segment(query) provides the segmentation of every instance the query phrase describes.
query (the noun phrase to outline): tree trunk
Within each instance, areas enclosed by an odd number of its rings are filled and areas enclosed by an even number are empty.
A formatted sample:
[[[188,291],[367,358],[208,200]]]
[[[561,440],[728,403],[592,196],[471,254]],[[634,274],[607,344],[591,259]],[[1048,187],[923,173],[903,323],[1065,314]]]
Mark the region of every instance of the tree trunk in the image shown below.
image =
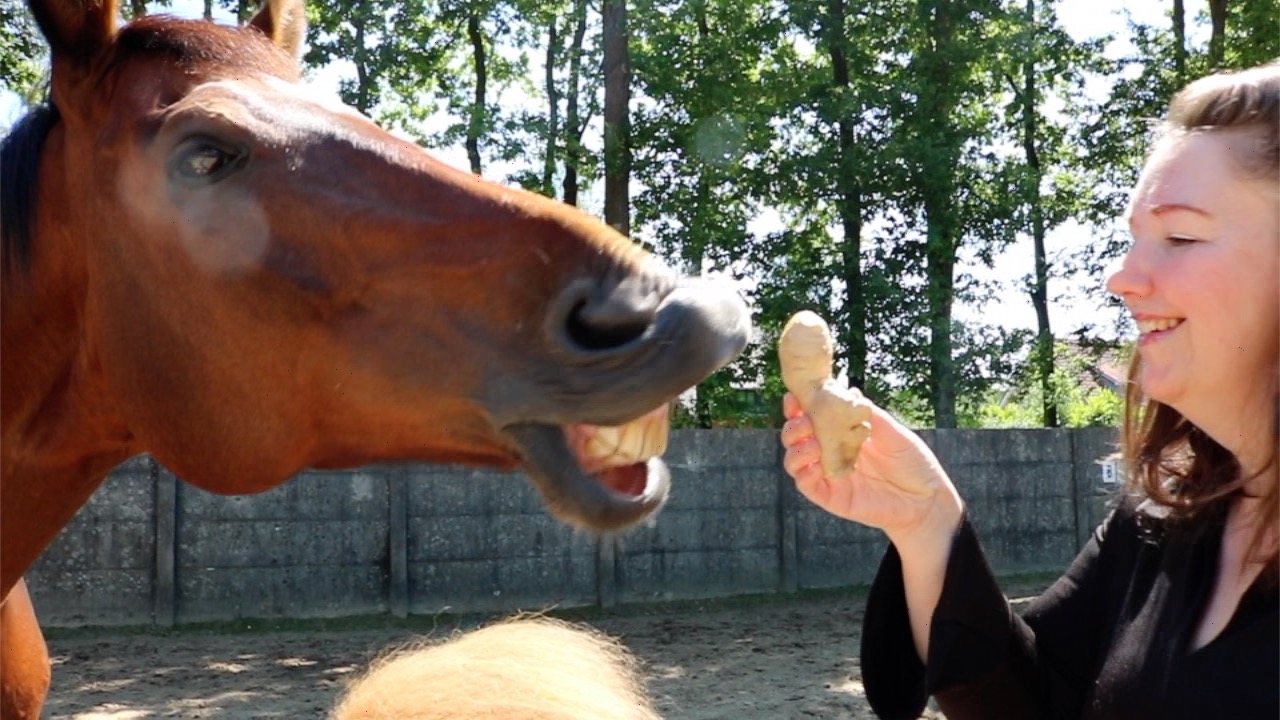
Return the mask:
[[[477,176],[482,174],[482,166],[479,148],[480,138],[482,134],[486,115],[485,101],[487,80],[487,57],[481,25],[481,16],[474,10],[468,15],[467,32],[472,46],[473,66],[475,77],[474,95],[466,134],[465,145],[472,172]]]
[[[686,234],[681,245],[681,251],[685,271],[692,275],[701,275],[706,253],[706,245],[702,228],[695,225],[690,233]],[[707,2],[696,2],[695,9],[696,45],[691,54],[699,75],[707,76],[707,44],[709,40],[710,30],[707,15]],[[695,162],[696,174],[693,217],[703,217],[702,209],[715,202],[706,164]],[[713,427],[714,410],[704,383],[695,388],[693,412],[695,427],[709,429]]]
[[[629,124],[630,74],[626,11],[626,0],[602,0],[602,31],[604,91],[604,208],[605,222],[624,234],[629,234],[630,214],[629,191],[630,169]]]
[[[577,0],[574,5],[574,20],[576,24],[573,37],[568,49],[569,57],[569,72],[565,82],[567,90],[566,101],[565,134],[565,169],[563,181],[562,202],[576,206],[578,202],[578,168],[582,160],[582,138],[586,124],[580,119],[579,103],[582,59],[584,52],[583,47],[587,24],[587,0]]]
[[[929,329],[929,386],[936,428],[956,427],[956,375],[951,324],[954,300],[954,270],[959,234],[958,210],[955,203],[956,173],[961,140],[958,135],[953,116],[958,102],[956,83],[963,69],[954,67],[949,57],[953,52],[956,14],[964,11],[947,0],[937,0],[920,5],[929,35],[929,46],[920,50],[919,63],[921,78],[920,116],[931,121],[921,130],[925,144],[920,183],[927,230],[926,249],[926,295]]]
[[[1227,18],[1227,0],[1209,0],[1209,7],[1211,22],[1211,35],[1209,43],[1208,58],[1210,69],[1217,70],[1222,68],[1225,58],[1225,30]],[[1276,30],[1273,23],[1272,31]]]
[[[956,407],[956,380],[951,329],[954,298],[954,274],[956,235],[953,218],[955,211],[953,196],[940,185],[932,190],[925,203],[928,239],[926,248],[928,283],[928,309],[930,333],[930,382],[935,428],[953,428],[957,426]]]
[[[552,19],[548,25],[548,41],[544,65],[545,69],[544,82],[548,105],[548,112],[543,170],[540,185],[541,193],[549,197],[554,197],[554,176],[557,159],[559,124],[559,111],[560,93],[556,85],[554,68],[559,54],[559,36],[556,20]]]
[[[208,21],[213,21],[213,16],[214,4],[213,0],[203,0],[203,18]]]
[[[362,1],[356,9],[351,20],[355,26],[355,52],[352,61],[355,67],[357,78],[356,93],[351,104],[364,115],[371,115],[377,86],[375,73],[372,67],[374,61],[369,56],[369,52],[366,45],[367,3]]]
[[[857,113],[841,111],[837,122],[838,164],[836,195],[839,199],[838,211],[841,227],[841,269],[839,274],[844,283],[843,321],[837,324],[837,335],[842,347],[849,383],[858,388],[865,388],[867,353],[866,327],[867,323],[861,257],[862,203],[855,131]],[[833,71],[832,81],[838,97],[849,97],[852,91],[847,48],[848,40],[845,33],[846,5],[844,0],[830,0],[824,20],[823,34]]]
[[[1186,64],[1187,54],[1185,34],[1185,10],[1183,0],[1173,0],[1172,25],[1174,40],[1174,64],[1176,85],[1180,87],[1186,83]]]
[[[146,5],[146,0],[130,0],[130,19],[137,19],[145,16],[147,12]]]
[[[1048,309],[1048,264],[1045,243],[1046,232],[1040,187],[1044,172],[1038,152],[1039,115],[1037,87],[1035,0],[1026,0],[1026,30],[1028,41],[1024,50],[1022,98],[1023,145],[1028,171],[1026,195],[1033,246],[1035,277],[1030,293],[1037,320],[1037,337],[1034,356],[1034,361],[1042,394],[1042,422],[1045,427],[1057,427],[1059,423],[1057,403],[1052,386],[1052,377],[1055,365],[1053,336]]]

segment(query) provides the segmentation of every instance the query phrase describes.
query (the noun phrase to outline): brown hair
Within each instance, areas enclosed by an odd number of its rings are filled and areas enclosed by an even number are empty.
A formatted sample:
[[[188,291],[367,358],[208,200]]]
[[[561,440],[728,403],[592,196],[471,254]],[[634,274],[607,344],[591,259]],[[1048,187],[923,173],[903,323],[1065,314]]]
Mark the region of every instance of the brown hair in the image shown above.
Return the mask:
[[[1251,477],[1243,474],[1238,458],[1171,407],[1145,397],[1136,381],[1140,367],[1140,356],[1135,352],[1130,367],[1122,439],[1123,453],[1129,469],[1128,488],[1164,509],[1172,520],[1197,518],[1224,510],[1231,497],[1242,494]],[[1280,185],[1280,60],[1240,72],[1215,74],[1192,83],[1174,97],[1160,134],[1165,138],[1201,131],[1236,131],[1249,140],[1233,146],[1233,156],[1247,177]],[[1274,583],[1278,580],[1280,556],[1274,543],[1280,528],[1280,484],[1271,483],[1262,496],[1264,510],[1245,557],[1267,561],[1263,573]],[[1280,450],[1280,388],[1272,381],[1269,390],[1276,396],[1275,441],[1271,447],[1273,465]]]
[[[544,617],[520,617],[459,634],[442,643],[426,641],[395,651],[372,664],[368,672],[349,687],[330,720],[475,720],[497,718],[508,720],[661,720],[647,698],[637,660],[619,642],[593,628]]]

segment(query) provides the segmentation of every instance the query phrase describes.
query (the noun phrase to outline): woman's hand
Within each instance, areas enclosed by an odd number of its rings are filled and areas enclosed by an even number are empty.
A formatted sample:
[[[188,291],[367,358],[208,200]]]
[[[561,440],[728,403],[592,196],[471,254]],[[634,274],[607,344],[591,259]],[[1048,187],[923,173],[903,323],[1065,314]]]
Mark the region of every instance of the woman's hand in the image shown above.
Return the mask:
[[[781,441],[786,450],[783,469],[794,478],[798,490],[813,503],[836,516],[883,530],[896,546],[941,542],[949,548],[950,537],[959,523],[963,505],[953,485],[934,454],[921,438],[882,409],[873,405],[870,436],[862,446],[853,470],[842,477],[826,477],[820,463],[821,449],[814,435],[812,421],[804,413],[795,397],[789,393],[783,399],[783,410],[787,419],[781,431]]]

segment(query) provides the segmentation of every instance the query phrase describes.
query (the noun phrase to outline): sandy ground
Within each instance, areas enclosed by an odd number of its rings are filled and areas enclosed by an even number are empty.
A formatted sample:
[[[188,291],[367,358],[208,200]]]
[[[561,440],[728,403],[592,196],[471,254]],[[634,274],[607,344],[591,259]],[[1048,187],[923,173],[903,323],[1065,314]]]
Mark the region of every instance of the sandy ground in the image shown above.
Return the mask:
[[[461,624],[475,624],[476,618],[414,618],[402,624],[383,621],[302,624],[287,630],[240,626],[141,634],[106,631],[53,632],[48,643],[54,664],[54,684],[44,718],[87,720],[150,718],[323,718],[350,677],[386,648],[419,636],[446,637]],[[786,597],[653,606],[575,617],[621,639],[642,661],[653,697],[667,720],[823,718],[833,720],[873,718],[864,698],[857,655],[863,596],[831,593],[816,597]],[[1014,597],[1036,591],[1025,587],[1010,589]],[[942,717],[930,710],[922,718]]]

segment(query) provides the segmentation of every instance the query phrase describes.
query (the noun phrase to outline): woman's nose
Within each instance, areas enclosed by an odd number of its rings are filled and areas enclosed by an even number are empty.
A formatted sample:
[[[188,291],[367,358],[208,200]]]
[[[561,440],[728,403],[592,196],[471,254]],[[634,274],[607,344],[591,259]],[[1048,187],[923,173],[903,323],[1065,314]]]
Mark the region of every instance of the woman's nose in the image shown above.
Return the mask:
[[[1106,281],[1106,289],[1111,293],[1122,298],[1131,297],[1141,297],[1149,294],[1151,287],[1150,276],[1143,268],[1134,246],[1125,255],[1119,263],[1111,272]]]

